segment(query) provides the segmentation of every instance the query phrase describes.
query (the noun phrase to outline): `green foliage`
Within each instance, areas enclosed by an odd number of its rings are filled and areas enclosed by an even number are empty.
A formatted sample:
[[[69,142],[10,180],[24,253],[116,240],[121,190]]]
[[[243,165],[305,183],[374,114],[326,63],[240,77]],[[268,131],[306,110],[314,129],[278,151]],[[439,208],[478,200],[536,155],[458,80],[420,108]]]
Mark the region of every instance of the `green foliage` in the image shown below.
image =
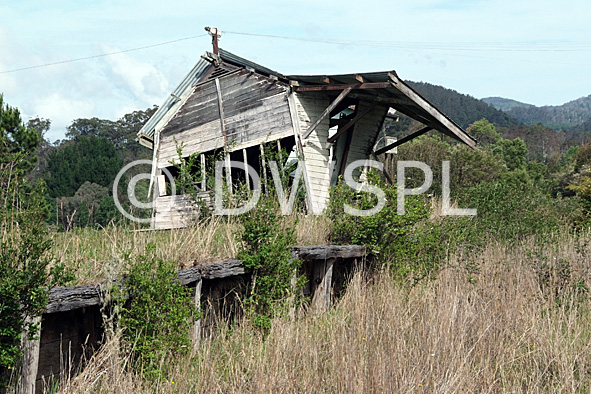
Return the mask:
[[[360,210],[367,210],[376,206],[378,199],[376,195],[364,191],[357,192],[342,182],[332,188],[327,214],[331,220],[331,228],[330,241],[336,244],[355,244],[367,246],[374,255],[383,263],[395,264],[395,269],[408,266],[416,253],[407,247],[416,240],[416,232],[415,225],[429,217],[429,207],[422,196],[405,196],[405,215],[397,215],[397,193],[396,186],[386,184],[376,172],[369,172],[368,177],[369,183],[380,188],[385,194],[386,199],[385,206],[379,213],[371,216],[356,216],[345,213],[345,204]],[[407,273],[406,268],[398,272],[403,276]]]
[[[553,199],[539,189],[517,177],[507,176],[503,180],[494,182],[485,182],[462,191],[459,201],[462,206],[469,206],[477,209],[478,213],[470,222],[471,237],[469,241],[474,244],[482,244],[490,240],[504,241],[511,243],[530,235],[542,235],[550,233],[558,229],[560,225],[564,223],[565,215],[561,207],[562,201]]]
[[[100,208],[100,205],[104,199],[109,197],[109,192],[107,188],[97,184],[86,181],[76,192],[73,197],[64,197],[57,199],[58,218],[63,230],[68,231],[75,226],[80,227],[84,227],[92,225],[96,222],[95,217]]]
[[[591,143],[588,143],[577,147],[576,152],[572,156],[574,160],[574,171],[580,171],[583,166],[591,164]]]
[[[127,256],[126,260],[129,265],[129,271],[123,282],[124,287],[119,289],[115,298],[124,304],[120,313],[120,326],[124,329],[125,349],[131,353],[134,367],[148,377],[156,379],[163,373],[161,362],[165,358],[188,354],[191,345],[190,334],[190,328],[197,317],[197,313],[189,289],[181,285],[176,276],[175,264],[154,257],[154,245],[150,244],[146,247],[146,252],[133,261]]]
[[[453,191],[457,191],[462,188],[476,185],[484,181],[493,181],[500,178],[506,169],[503,161],[489,150],[481,149],[472,149],[464,145],[456,145],[451,149],[449,157],[450,163],[450,180]]]
[[[254,326],[264,331],[270,329],[270,322],[273,317],[285,315],[292,306],[299,301],[295,298],[300,294],[298,290],[303,284],[304,277],[297,277],[301,263],[298,259],[292,259],[291,248],[296,243],[295,224],[291,217],[281,215],[280,205],[278,201],[274,183],[271,179],[270,161],[275,161],[278,166],[280,182],[287,197],[289,193],[290,173],[295,169],[295,165],[283,166],[288,156],[284,149],[278,150],[276,144],[266,144],[264,148],[265,156],[261,158],[260,169],[264,160],[268,177],[267,182],[261,178],[261,187],[264,192],[255,208],[246,213],[238,216],[243,229],[238,235],[242,248],[238,255],[246,267],[252,270],[252,280],[248,288],[245,303],[246,312],[252,319]],[[300,193],[300,204],[302,197]],[[296,210],[298,205],[296,200]]]
[[[590,109],[591,105],[591,96],[587,96],[569,102],[559,106],[545,106],[541,107],[531,106],[522,106],[513,108],[506,112],[511,116],[526,124],[532,124],[541,123],[549,127],[556,129],[572,127],[589,120],[591,117]]]
[[[291,249],[296,241],[294,224],[290,222],[289,217],[281,216],[278,201],[268,195],[263,196],[255,208],[239,217],[244,230],[238,235],[242,243],[242,248],[237,257],[242,260],[245,267],[252,270],[252,280],[249,286],[244,304],[248,315],[252,317],[255,326],[264,330],[269,329],[271,317],[285,315],[290,305],[290,297],[295,296],[302,283],[302,278],[298,279],[296,283],[292,283],[292,279],[297,273],[300,266],[300,261],[292,258]]]
[[[81,136],[74,141],[59,148],[51,153],[48,159],[48,172],[46,178],[49,195],[53,197],[64,197],[73,196],[84,182],[90,182],[105,187],[109,187],[120,170],[123,163],[114,146],[108,139],[91,136]]]
[[[575,192],[578,198],[582,209],[581,216],[576,223],[579,225],[587,225],[591,224],[591,176],[587,174],[579,178],[577,182],[569,185],[567,188]]]
[[[100,201],[94,217],[95,223],[101,227],[105,227],[113,221],[121,220],[121,215],[115,204],[113,197],[109,195],[105,195]]]
[[[451,147],[449,143],[445,142],[438,136],[421,136],[398,147],[398,153],[395,155],[393,168],[388,169],[390,174],[395,175],[398,161],[405,160],[413,160],[422,162],[426,164],[432,169],[433,175],[433,181],[431,189],[433,193],[441,193],[441,164],[443,160],[449,160]],[[407,168],[406,188],[416,187],[420,187],[425,178],[421,169]]]
[[[470,124],[484,118],[497,125],[503,127],[520,124],[519,122],[509,115],[504,112],[498,110],[484,102],[467,95],[461,94],[453,90],[427,83],[408,82],[410,85],[440,109],[444,113],[463,127],[467,127]]]
[[[61,264],[53,264],[48,252],[50,245],[44,220],[47,213],[44,196],[43,184],[29,185],[24,176],[31,170],[39,140],[35,131],[28,130],[22,123],[18,110],[0,105],[0,138],[2,142],[0,149],[0,257],[0,387],[7,385],[6,376],[7,369],[17,369],[22,352],[20,345],[21,333],[27,331],[30,338],[38,336],[38,327],[31,319],[42,314],[48,301],[48,288],[66,283],[71,277]]]
[[[521,169],[525,168],[527,161],[526,156],[528,151],[524,141],[518,137],[514,139],[500,139],[495,145],[492,152],[494,153],[504,160],[507,167],[510,171],[517,169]]]
[[[40,143],[41,139],[38,133],[33,129],[27,128],[23,123],[20,116],[20,111],[16,108],[11,107],[4,103],[4,99],[2,94],[0,94],[0,162],[7,163],[12,161],[16,158],[18,162],[14,169],[15,174],[22,175],[27,173],[34,167],[36,160],[35,153]]]
[[[112,143],[125,159],[126,163],[132,160],[149,157],[148,150],[136,142],[137,133],[149,118],[153,115],[157,108],[156,106],[143,110],[135,111],[125,115],[116,121],[101,119],[95,117],[90,119],[82,118],[74,120],[71,125],[67,127],[66,137],[72,140],[77,140],[84,136],[89,137],[93,137],[106,138]]]
[[[484,118],[471,124],[466,130],[469,134],[473,136],[478,142],[479,146],[484,147],[488,147],[495,144],[500,140],[501,136],[497,131],[494,125]]]

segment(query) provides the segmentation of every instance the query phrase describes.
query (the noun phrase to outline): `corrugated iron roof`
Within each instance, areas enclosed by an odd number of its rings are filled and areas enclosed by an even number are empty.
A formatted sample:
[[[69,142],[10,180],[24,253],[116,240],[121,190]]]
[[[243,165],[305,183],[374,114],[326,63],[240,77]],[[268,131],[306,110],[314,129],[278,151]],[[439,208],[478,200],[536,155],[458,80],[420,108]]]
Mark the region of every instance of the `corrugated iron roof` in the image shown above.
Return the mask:
[[[201,58],[193,68],[181,81],[172,93],[166,98],[164,102],[138,133],[139,139],[143,136],[149,140],[153,139],[155,127],[174,104],[178,101],[180,96],[189,88],[201,78],[211,64],[211,62],[205,58]]]
[[[282,74],[259,64],[243,58],[223,49],[219,48],[219,55],[223,62],[228,62],[240,66],[253,69],[259,73],[267,75],[271,75],[283,79],[287,79]]]
[[[367,99],[382,100],[385,105],[389,105],[403,113],[412,117],[431,127],[463,142],[471,146],[475,146],[475,140],[470,136],[456,123],[398,77],[395,71],[389,71],[349,74],[327,75],[285,75],[227,51],[220,48],[218,56],[206,52],[192,70],[186,75],[178,86],[140,131],[137,137],[153,141],[155,127],[170,109],[189,88],[205,75],[210,66],[225,63],[254,70],[255,72],[286,81],[295,81],[300,86],[312,85],[325,86],[332,84],[357,85],[361,83],[372,83],[389,82],[393,86],[379,89],[364,89],[357,91],[359,96]],[[380,95],[383,91],[387,96]]]

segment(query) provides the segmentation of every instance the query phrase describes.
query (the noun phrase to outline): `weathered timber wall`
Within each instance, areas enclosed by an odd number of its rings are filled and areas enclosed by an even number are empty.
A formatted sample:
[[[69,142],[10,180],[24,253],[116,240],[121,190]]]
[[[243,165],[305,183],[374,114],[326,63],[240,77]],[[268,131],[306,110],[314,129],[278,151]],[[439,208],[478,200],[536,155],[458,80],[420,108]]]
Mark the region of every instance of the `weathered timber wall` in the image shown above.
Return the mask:
[[[180,228],[188,226],[192,223],[199,211],[198,205],[192,199],[190,195],[178,195],[171,196],[160,196],[155,199],[155,212],[152,221],[152,229],[165,229]],[[209,193],[202,193],[202,197],[205,203],[209,202]]]
[[[367,160],[375,142],[388,109],[388,107],[377,105],[355,124],[352,136],[346,166],[357,160]],[[368,102],[362,101],[358,110],[358,112],[362,112],[370,105]]]
[[[304,161],[305,167],[305,173],[308,179],[306,184],[312,211],[316,214],[322,212],[326,206],[329,197],[330,179],[329,165],[330,145],[327,141],[330,121],[326,116],[303,143],[301,155]],[[312,94],[300,93],[294,93],[293,102],[295,106],[300,135],[304,134],[308,129],[320,116],[330,103],[327,96],[316,93]]]
[[[176,138],[177,144],[184,143],[183,156],[198,152],[203,153],[223,147],[227,144],[238,149],[259,144],[267,140],[274,140],[294,134],[287,100],[288,86],[267,77],[243,70],[219,78],[221,97],[219,96],[215,80],[210,80],[199,85],[166,126],[160,131],[160,145],[158,149],[158,167],[168,166],[170,161],[177,158]],[[223,114],[223,130],[220,116],[220,100]]]

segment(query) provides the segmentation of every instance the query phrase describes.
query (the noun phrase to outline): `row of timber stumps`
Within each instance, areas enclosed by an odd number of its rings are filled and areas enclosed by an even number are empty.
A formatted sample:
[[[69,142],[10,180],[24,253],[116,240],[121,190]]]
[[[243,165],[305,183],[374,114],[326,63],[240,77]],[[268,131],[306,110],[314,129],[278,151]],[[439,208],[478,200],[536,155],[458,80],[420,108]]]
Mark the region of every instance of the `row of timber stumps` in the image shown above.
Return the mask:
[[[41,319],[41,332],[39,340],[25,341],[23,363],[19,392],[24,394],[41,393],[44,386],[75,371],[83,359],[87,359],[100,345],[104,334],[103,319],[101,309],[105,302],[104,283],[81,286],[55,288],[50,291],[49,297],[50,301]],[[195,322],[192,335],[196,344],[203,335],[209,335],[218,319],[228,319],[240,313],[240,294],[250,279],[250,275],[238,259],[229,259],[219,262],[206,264],[178,271],[178,279],[184,285],[192,288],[196,305],[203,310],[203,319]],[[304,296],[310,300],[309,309],[321,311],[329,308],[333,297],[337,297],[344,288],[347,280],[356,266],[365,262],[365,248],[360,246],[343,246],[324,245],[320,246],[297,246],[292,248],[292,256],[302,261],[302,273],[307,279],[307,284],[303,290]]]

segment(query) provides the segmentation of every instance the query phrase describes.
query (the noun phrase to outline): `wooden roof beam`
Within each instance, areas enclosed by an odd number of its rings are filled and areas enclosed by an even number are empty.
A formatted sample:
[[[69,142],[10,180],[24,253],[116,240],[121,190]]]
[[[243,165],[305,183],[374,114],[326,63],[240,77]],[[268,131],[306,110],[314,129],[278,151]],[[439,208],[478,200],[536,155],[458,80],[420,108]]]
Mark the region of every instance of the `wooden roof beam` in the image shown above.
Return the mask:
[[[366,115],[376,106],[376,102],[373,102],[362,112],[358,114],[355,118],[351,120],[345,125],[341,128],[340,126],[336,134],[331,137],[327,139],[327,142],[332,143],[339,137],[344,133],[350,129],[354,124]]]
[[[332,111],[349,93],[353,89],[350,87],[343,90],[337,97],[323,112],[320,116],[308,129],[302,136],[305,140],[315,129],[321,122],[325,117],[329,115]]]
[[[472,148],[476,148],[476,141],[465,132],[455,123],[449,118],[437,109],[409,86],[404,83],[393,71],[388,74],[393,87],[394,87],[411,100],[420,108],[436,120],[441,125],[455,136],[455,138],[463,142]]]
[[[349,94],[349,98],[354,98],[365,101],[371,102],[375,102],[390,106],[394,105],[403,104],[410,104],[408,99],[393,98],[379,95],[372,94],[366,91],[364,92],[353,92]]]
[[[431,126],[427,126],[422,129],[399,140],[380,149],[372,153],[377,156],[381,154],[400,145],[424,134],[432,129],[432,127]]]
[[[392,86],[390,82],[376,82],[374,83],[346,84],[340,84],[318,85],[312,85],[298,86],[294,88],[296,92],[316,91],[337,90],[343,90],[348,88],[353,89],[380,89],[391,88]]]

